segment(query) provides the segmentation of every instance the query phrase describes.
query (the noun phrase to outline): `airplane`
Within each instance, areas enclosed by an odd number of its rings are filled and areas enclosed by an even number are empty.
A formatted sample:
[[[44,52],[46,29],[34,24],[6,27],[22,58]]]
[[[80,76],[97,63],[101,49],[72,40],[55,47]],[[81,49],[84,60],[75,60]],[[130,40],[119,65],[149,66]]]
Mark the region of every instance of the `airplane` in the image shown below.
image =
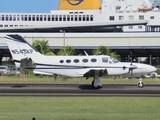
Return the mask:
[[[142,79],[141,79],[143,75],[156,71],[156,68],[150,65],[139,63],[121,62],[118,60],[110,56],[106,55],[98,55],[70,56],[46,56],[41,54],[24,39],[19,35],[15,34],[9,34],[11,35],[6,35],[5,38],[11,54],[15,63],[16,67],[26,68],[29,69],[33,69],[34,74],[35,73],[53,75],[53,74],[66,76],[69,77],[86,77],[87,80],[89,77],[93,77],[92,86],[93,88],[97,89],[102,87],[102,82],[101,84],[100,77],[103,76],[115,76],[120,75],[132,77],[139,77],[140,79],[138,83],[138,87],[142,88],[144,85]]]

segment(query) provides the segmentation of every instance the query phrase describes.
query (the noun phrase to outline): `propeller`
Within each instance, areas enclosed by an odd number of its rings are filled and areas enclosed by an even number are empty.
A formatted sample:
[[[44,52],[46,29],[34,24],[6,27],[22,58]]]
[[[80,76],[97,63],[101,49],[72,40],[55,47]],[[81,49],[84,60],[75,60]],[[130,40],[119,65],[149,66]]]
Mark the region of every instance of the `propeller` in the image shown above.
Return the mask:
[[[131,78],[133,77],[133,68],[132,67],[130,68]],[[132,52],[130,52],[131,58],[131,62],[130,66],[132,66]]]

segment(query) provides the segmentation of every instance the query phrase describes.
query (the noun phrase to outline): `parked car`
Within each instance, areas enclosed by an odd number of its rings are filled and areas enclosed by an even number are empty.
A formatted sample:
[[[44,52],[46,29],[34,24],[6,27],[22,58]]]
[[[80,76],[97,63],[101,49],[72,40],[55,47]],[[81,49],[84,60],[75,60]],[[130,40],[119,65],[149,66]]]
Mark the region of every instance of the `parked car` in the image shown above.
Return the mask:
[[[9,75],[10,71],[11,70],[7,67],[9,66],[0,66],[0,75]]]
[[[13,75],[19,75],[20,73],[20,68],[14,67],[10,70],[10,73],[8,74]]]

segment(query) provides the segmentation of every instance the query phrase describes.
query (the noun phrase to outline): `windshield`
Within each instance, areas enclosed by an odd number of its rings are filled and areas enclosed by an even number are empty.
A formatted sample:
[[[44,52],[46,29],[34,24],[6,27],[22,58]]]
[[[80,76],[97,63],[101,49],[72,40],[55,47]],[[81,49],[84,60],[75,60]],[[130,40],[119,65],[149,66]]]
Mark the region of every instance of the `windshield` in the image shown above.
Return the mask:
[[[121,62],[115,58],[111,57],[110,56],[110,60],[112,63],[116,63]]]

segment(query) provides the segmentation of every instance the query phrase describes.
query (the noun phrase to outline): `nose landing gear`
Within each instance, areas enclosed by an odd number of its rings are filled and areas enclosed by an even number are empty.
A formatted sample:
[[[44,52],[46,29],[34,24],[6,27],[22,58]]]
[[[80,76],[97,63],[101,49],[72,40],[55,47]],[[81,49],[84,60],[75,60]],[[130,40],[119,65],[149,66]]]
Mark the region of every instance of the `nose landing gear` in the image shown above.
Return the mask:
[[[139,78],[139,81],[137,85],[139,88],[143,88],[144,86],[143,79],[141,78]]]

